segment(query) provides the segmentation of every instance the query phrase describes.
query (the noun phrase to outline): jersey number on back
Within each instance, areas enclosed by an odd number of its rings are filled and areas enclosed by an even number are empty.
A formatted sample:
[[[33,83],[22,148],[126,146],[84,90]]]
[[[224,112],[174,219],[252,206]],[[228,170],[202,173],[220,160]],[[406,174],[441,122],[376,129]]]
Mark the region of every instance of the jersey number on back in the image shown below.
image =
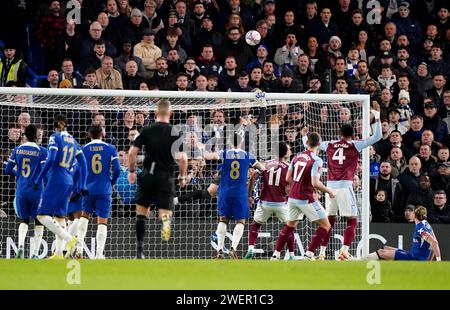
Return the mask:
[[[239,161],[235,160],[236,161],[232,161],[231,163],[230,178],[234,180],[238,179],[240,175],[239,172],[240,165]]]
[[[339,166],[340,164],[341,166],[346,158],[346,156],[344,156],[344,149],[342,148],[338,148],[333,155],[332,160],[337,161],[338,161]]]
[[[304,171],[307,165],[307,163],[306,162],[298,161],[294,164],[294,174],[293,179],[295,182],[299,182]],[[300,165],[300,169],[299,167]]]
[[[24,178],[28,178],[28,175],[29,177],[31,171],[30,162],[30,158],[23,158],[22,163],[22,169],[21,173]]]
[[[272,185],[279,186],[280,182],[281,175],[282,169],[280,168],[279,167],[276,171],[274,166],[271,169],[270,167],[269,174],[268,185]]]
[[[101,154],[95,154],[92,158],[92,162],[91,164],[93,173],[96,174],[100,174],[102,171]]]
[[[68,147],[66,144],[63,149],[63,156],[62,160],[59,164],[61,167],[66,168],[70,168],[72,161],[72,160],[74,153],[74,147]]]

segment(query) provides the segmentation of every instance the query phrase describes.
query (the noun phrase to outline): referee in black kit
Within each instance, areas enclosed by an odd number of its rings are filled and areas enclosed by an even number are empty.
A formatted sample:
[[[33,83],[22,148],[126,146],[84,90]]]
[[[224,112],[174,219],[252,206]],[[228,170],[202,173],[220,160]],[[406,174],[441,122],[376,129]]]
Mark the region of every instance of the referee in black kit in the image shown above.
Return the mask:
[[[136,197],[136,229],[137,249],[136,258],[140,259],[144,258],[143,251],[143,242],[145,234],[145,226],[147,218],[147,212],[152,202],[155,202],[162,225],[161,236],[162,240],[167,241],[170,239],[173,201],[175,191],[173,178],[175,160],[179,165],[179,172],[178,181],[181,188],[186,187],[186,179],[188,162],[186,153],[175,150],[171,151],[175,141],[180,138],[180,134],[175,132],[169,122],[171,115],[171,103],[167,100],[160,100],[157,105],[156,114],[156,123],[150,125],[143,128],[140,134],[135,140],[129,151],[128,159],[129,163],[129,172],[128,179],[131,185],[136,181],[136,158],[139,151],[145,146],[144,169],[138,177]]]

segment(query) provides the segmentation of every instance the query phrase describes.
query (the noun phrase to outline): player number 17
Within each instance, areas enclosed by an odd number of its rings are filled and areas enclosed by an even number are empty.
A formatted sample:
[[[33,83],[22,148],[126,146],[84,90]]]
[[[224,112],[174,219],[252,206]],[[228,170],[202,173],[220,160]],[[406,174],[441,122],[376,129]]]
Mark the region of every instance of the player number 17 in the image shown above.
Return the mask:
[[[293,179],[295,182],[299,182],[305,169],[307,165],[307,163],[306,162],[298,161],[294,164],[294,174]],[[299,171],[299,166],[301,167]]]

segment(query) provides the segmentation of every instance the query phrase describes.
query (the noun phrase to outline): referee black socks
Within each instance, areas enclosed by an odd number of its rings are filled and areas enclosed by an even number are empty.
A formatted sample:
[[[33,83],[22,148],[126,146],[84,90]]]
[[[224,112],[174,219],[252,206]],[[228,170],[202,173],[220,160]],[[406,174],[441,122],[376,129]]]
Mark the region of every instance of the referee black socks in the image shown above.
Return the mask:
[[[147,219],[146,216],[142,215],[137,215],[136,220],[136,234],[137,246],[137,250],[138,252],[142,252],[143,250],[143,244],[145,233],[145,227]]]

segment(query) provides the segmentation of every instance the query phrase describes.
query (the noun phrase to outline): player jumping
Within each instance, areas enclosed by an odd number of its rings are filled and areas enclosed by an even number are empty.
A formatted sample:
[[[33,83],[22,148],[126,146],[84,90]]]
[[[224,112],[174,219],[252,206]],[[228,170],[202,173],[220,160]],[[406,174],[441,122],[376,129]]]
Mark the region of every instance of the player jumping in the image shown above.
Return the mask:
[[[354,176],[356,172],[360,152],[365,148],[377,142],[382,137],[381,124],[378,111],[372,111],[376,122],[373,135],[362,141],[353,141],[354,129],[352,125],[348,124],[343,124],[340,130],[341,136],[340,140],[322,142],[319,147],[319,150],[326,151],[328,170],[327,186],[336,192],[336,198],[326,197],[326,209],[331,227],[320,248],[319,259],[324,259],[326,248],[330,238],[332,229],[336,221],[336,217],[339,210],[339,215],[347,218],[347,227],[344,234],[343,245],[339,252],[339,260],[346,260],[350,259],[349,249],[356,233],[358,210],[356,204],[356,200],[352,185]],[[306,139],[307,127],[302,130],[303,139],[303,144],[306,144]]]
[[[287,177],[288,182],[291,183],[290,188],[288,202],[288,219],[287,223],[281,232],[276,244],[276,249],[274,252],[272,259],[276,260],[280,258],[280,252],[283,248],[289,237],[294,231],[298,224],[298,219],[305,215],[309,221],[313,222],[319,225],[313,237],[305,254],[306,259],[314,260],[314,252],[321,244],[326,237],[331,227],[327,217],[325,211],[320,202],[315,200],[313,196],[315,189],[328,193],[331,198],[335,197],[334,192],[320,181],[320,177],[323,163],[322,159],[317,154],[320,141],[320,135],[312,131],[308,136],[307,144],[308,148],[305,152],[300,153],[295,156],[290,165]]]
[[[289,166],[288,162],[291,155],[290,146],[280,141],[278,159],[267,162],[266,169],[262,173],[262,187],[259,204],[256,209],[253,217],[254,221],[250,226],[248,251],[245,257],[247,259],[253,259],[254,255],[254,248],[260,228],[274,213],[280,221],[286,223],[288,218],[287,199],[287,190],[288,184],[286,178]],[[253,185],[255,180],[261,175],[261,171],[255,170],[251,175],[248,188],[250,197],[253,191]],[[294,256],[294,248],[295,244],[294,237],[294,232],[288,237],[288,246],[291,260]]]

